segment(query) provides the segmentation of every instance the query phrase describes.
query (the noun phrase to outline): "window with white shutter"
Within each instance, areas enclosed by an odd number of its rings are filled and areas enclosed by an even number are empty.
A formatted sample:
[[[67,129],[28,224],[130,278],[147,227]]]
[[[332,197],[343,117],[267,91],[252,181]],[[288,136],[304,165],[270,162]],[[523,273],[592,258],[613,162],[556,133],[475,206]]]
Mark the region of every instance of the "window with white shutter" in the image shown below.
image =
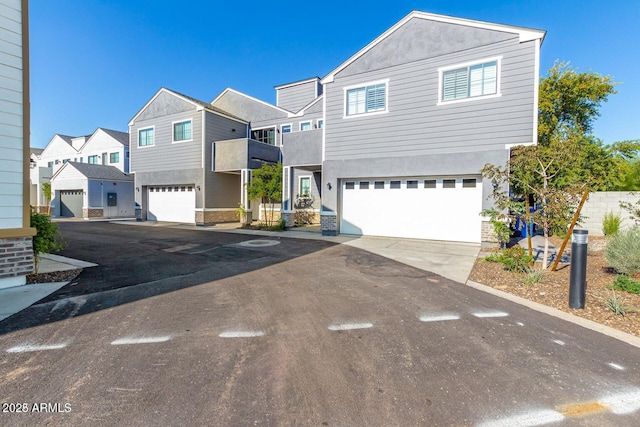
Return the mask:
[[[350,116],[378,112],[387,112],[387,81],[371,83],[362,86],[347,88],[345,90],[346,94],[345,99],[345,115]]]
[[[441,70],[441,101],[444,102],[499,94],[498,85],[499,59]]]

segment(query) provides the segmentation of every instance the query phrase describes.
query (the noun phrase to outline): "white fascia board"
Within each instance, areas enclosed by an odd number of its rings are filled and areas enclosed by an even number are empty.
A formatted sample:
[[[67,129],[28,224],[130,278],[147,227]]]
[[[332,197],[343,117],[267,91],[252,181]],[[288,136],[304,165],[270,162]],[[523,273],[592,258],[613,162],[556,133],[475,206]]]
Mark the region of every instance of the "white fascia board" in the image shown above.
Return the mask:
[[[308,79],[307,79],[289,83],[280,85],[274,87],[276,90],[285,88],[299,85],[311,82],[314,82],[320,79],[317,77],[313,77]]]
[[[132,127],[134,123],[137,118],[160,94],[166,91],[166,89],[164,88],[160,88],[153,96],[136,114],[129,122],[128,125]]]
[[[317,97],[312,101],[301,109],[297,114],[296,112],[296,117],[300,117],[304,115],[307,109],[311,108],[313,106],[324,98],[324,94]]]
[[[333,82],[335,75],[351,64],[392,34],[413,18],[423,19],[428,20],[483,29],[518,34],[520,43],[524,42],[544,38],[546,31],[525,28],[472,20],[422,12],[417,11],[413,11],[363,48],[324,77],[321,81],[322,84]]]

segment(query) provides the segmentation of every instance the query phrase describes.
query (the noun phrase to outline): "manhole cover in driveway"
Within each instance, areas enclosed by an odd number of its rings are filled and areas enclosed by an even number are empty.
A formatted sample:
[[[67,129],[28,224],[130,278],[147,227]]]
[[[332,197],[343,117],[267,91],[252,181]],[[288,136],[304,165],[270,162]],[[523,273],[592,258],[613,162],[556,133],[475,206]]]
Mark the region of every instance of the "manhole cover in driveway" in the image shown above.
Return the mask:
[[[280,244],[280,242],[279,241],[264,239],[260,239],[258,240],[251,240],[239,243],[240,246],[249,247],[265,247],[272,246]]]

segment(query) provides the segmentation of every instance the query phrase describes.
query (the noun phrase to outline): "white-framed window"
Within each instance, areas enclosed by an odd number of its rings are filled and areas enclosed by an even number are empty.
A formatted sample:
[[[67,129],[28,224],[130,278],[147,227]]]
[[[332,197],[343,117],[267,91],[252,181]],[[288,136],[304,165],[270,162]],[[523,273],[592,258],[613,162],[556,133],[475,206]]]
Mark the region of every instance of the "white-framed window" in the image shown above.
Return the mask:
[[[111,164],[120,162],[119,161],[119,152],[113,152],[115,153],[110,153],[110,157],[109,161]]]
[[[322,129],[324,126],[324,120],[322,119],[318,119],[317,122],[317,127],[318,129]]]
[[[140,129],[139,132],[138,146],[140,147],[153,146],[154,144],[154,127],[149,127],[151,128]]]
[[[284,124],[282,125],[281,126],[281,133],[291,133],[292,129],[292,125],[290,124]]]
[[[253,129],[251,131],[251,139],[271,145],[275,145],[275,141],[276,127],[269,127],[271,128]]]
[[[309,176],[300,176],[299,179],[299,197],[309,197],[311,194],[311,177]]]
[[[388,80],[384,80],[355,86],[345,87],[345,107],[344,111],[345,117],[355,116],[374,113],[384,113],[388,111]]]
[[[306,121],[304,122],[300,122],[300,131],[307,131],[312,129],[311,125],[311,121]]]
[[[439,103],[445,103],[482,98],[500,96],[500,79],[501,57],[497,57],[471,63],[467,63],[439,69]]]
[[[192,122],[189,118],[189,120],[185,120],[178,122],[173,122],[173,142],[183,142],[192,140]]]
[[[98,164],[98,155],[90,155],[92,156],[88,156],[88,163],[91,164]]]

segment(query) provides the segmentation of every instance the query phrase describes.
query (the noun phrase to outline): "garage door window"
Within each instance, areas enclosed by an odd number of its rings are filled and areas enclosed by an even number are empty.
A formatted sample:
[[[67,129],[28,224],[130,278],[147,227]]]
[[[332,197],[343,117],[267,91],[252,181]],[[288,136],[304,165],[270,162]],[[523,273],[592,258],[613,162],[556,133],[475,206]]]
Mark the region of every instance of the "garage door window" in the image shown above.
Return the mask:
[[[446,189],[454,189],[455,187],[455,179],[444,179],[443,182],[443,188]]]
[[[418,187],[418,181],[416,180],[408,180],[407,183],[407,188],[410,189],[417,189]]]
[[[360,191],[361,190],[368,190],[369,188],[369,182],[367,181],[361,181],[359,184]]]
[[[356,189],[355,188],[355,183],[353,182],[346,182],[345,185],[345,189],[350,190]]]
[[[384,189],[384,181],[375,181],[374,185],[374,189]]]
[[[463,188],[475,188],[476,186],[476,180],[475,178],[473,179],[463,179]]]
[[[435,189],[436,187],[436,181],[435,179],[432,179],[428,180],[424,180],[424,188],[427,189]]]
[[[393,189],[400,189],[401,187],[401,181],[390,181],[390,188]]]

